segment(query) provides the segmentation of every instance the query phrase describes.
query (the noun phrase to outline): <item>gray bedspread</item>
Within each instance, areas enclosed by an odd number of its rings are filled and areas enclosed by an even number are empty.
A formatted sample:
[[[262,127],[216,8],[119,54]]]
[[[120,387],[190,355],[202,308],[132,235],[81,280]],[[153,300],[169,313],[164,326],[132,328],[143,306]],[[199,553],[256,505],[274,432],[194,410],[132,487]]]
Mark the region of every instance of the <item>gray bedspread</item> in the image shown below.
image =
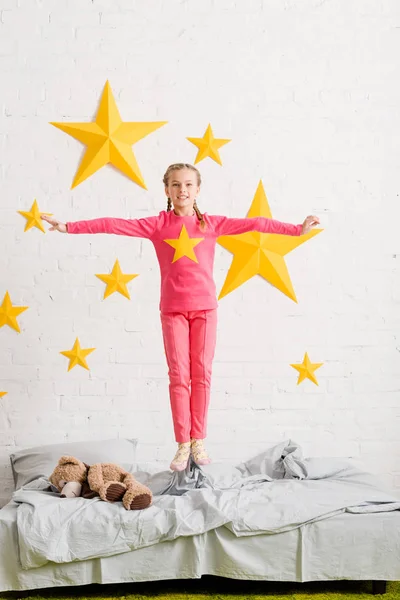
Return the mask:
[[[45,491],[49,484],[47,479],[41,478],[14,492],[13,500],[18,503],[17,525],[20,559],[23,570],[39,567],[49,562],[63,563],[110,556],[185,536],[193,536],[224,526],[238,537],[281,533],[311,522],[325,519],[344,511],[359,513],[400,510],[400,499],[383,489],[376,477],[359,469],[346,459],[324,458],[303,458],[299,446],[290,440],[271,448],[248,461],[235,466],[218,463],[199,468],[193,461],[183,473],[164,471],[156,473],[136,472],[134,476],[152,489],[154,496],[153,506],[141,511],[126,511],[120,503],[112,504],[103,502],[99,499],[60,499],[58,495]]]

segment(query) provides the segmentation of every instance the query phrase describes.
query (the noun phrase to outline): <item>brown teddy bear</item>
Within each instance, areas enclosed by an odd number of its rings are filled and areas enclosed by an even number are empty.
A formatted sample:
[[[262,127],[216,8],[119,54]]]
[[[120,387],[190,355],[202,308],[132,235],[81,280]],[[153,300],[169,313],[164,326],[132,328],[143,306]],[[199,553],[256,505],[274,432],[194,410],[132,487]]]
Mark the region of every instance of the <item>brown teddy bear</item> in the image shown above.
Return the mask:
[[[128,510],[135,510],[147,508],[152,502],[152,494],[149,488],[135,480],[134,476],[114,463],[98,463],[90,467],[75,457],[69,456],[62,456],[59,460],[58,464],[49,478],[50,483],[61,493],[61,497],[74,497],[81,496],[87,498],[92,498],[98,495],[103,501],[113,502],[122,500],[124,507]]]

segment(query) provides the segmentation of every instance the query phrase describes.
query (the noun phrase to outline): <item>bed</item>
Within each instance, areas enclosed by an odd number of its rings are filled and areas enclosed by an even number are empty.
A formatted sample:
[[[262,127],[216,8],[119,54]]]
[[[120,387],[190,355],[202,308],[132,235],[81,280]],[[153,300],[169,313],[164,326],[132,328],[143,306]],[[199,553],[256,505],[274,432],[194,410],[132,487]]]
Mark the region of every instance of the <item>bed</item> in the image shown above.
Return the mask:
[[[375,592],[382,593],[388,580],[400,580],[400,500],[377,483],[375,477],[356,466],[349,458],[303,458],[299,446],[290,440],[277,444],[240,465],[215,464],[200,468],[192,461],[185,472],[146,470],[135,463],[136,440],[107,440],[88,448],[87,444],[36,448],[16,453],[11,458],[17,488],[12,500],[0,511],[0,591],[13,591],[88,584],[199,578],[205,574],[231,578],[272,581],[373,580]],[[47,491],[49,469],[61,454],[72,454],[87,462],[103,461],[106,447],[108,459],[131,469],[139,480],[149,485],[154,495],[153,506],[142,511],[125,511],[120,503],[109,504],[97,499],[62,499]]]

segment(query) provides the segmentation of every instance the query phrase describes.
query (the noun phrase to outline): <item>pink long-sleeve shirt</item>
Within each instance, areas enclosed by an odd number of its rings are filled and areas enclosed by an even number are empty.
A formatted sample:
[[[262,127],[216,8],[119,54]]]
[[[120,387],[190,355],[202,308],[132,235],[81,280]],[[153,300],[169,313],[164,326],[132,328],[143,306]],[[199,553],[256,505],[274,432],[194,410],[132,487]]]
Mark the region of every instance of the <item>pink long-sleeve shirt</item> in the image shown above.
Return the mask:
[[[161,211],[158,216],[137,219],[103,218],[66,223],[68,234],[85,234],[104,233],[122,235],[149,239],[154,245],[160,267],[161,279],[161,289],[160,308],[161,312],[174,312],[213,309],[217,307],[216,288],[213,276],[213,270],[216,240],[219,236],[240,234],[252,231],[296,236],[301,235],[302,225],[294,225],[263,217],[247,218],[231,218],[204,213],[206,229],[202,232],[197,216],[178,216],[172,211]],[[192,241],[182,242],[188,236]]]

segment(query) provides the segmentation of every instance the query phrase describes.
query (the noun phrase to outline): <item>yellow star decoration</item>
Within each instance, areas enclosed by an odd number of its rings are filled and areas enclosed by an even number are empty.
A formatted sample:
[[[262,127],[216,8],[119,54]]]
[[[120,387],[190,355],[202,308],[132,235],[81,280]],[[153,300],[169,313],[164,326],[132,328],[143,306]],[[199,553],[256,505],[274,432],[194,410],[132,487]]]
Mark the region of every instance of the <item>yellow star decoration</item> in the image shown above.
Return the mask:
[[[7,393],[8,392],[2,391],[0,391],[0,398],[6,395]]]
[[[25,232],[34,227],[39,228],[43,233],[47,233],[43,225],[43,222],[41,218],[41,214],[51,216],[53,213],[44,213],[40,212],[36,199],[35,200],[31,207],[30,211],[16,211],[20,214],[27,219],[26,225],[24,230]]]
[[[123,274],[121,270],[120,265],[118,260],[116,260],[113,267],[111,274],[96,274],[96,278],[97,277],[106,284],[106,288],[104,294],[104,299],[113,293],[118,292],[130,300],[130,296],[126,284],[139,275],[137,274]]]
[[[287,268],[283,257],[291,251],[324,230],[314,229],[307,234],[298,236],[252,232],[229,236],[220,236],[216,241],[222,246],[234,254],[233,260],[220,293],[219,300],[256,275],[261,276],[291,299],[297,301]],[[251,218],[260,216],[272,218],[267,198],[261,181],[260,181],[247,217]]]
[[[213,132],[210,124],[209,124],[202,138],[196,138],[188,137],[187,140],[194,144],[198,148],[198,152],[196,158],[194,162],[195,164],[207,157],[209,157],[222,166],[221,159],[218,150],[223,146],[231,141],[230,139],[220,139],[214,138]]]
[[[185,225],[183,225],[178,239],[168,239],[162,240],[174,248],[175,250],[174,256],[172,262],[173,263],[185,256],[197,263],[198,261],[194,251],[194,247],[205,239],[203,238],[190,238],[186,229]]]
[[[325,363],[311,363],[307,353],[307,351],[304,356],[303,363],[299,364],[292,364],[290,365],[300,373],[298,378],[297,385],[299,385],[303,380],[307,378],[317,385],[318,385],[317,379],[314,374],[314,371],[321,367]]]
[[[75,123],[50,123],[88,146],[75,176],[71,189],[77,186],[105,165],[110,163],[140,186],[147,190],[131,146],[167,123],[165,122],[122,122],[109,82],[107,81],[104,88],[96,118],[94,122]]]
[[[3,298],[3,302],[0,308],[0,328],[6,325],[20,333],[20,329],[19,325],[17,321],[17,317],[23,312],[29,308],[27,307],[17,306],[13,306],[9,295],[8,290]]]
[[[90,370],[85,359],[87,355],[94,351],[96,348],[91,348],[83,349],[80,347],[80,343],[77,337],[73,347],[71,351],[62,351],[59,353],[65,356],[70,359],[68,370],[69,372],[74,366],[79,365],[88,370]]]

